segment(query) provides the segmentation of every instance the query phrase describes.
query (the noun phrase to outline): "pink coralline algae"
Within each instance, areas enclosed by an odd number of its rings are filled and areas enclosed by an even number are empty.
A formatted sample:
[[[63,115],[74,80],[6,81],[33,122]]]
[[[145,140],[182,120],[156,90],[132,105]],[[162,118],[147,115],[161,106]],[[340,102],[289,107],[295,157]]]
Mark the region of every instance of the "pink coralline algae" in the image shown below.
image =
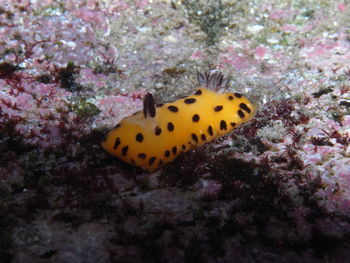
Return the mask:
[[[289,11],[279,10],[275,10],[271,12],[269,18],[273,20],[287,20],[292,18],[293,12]]]
[[[260,59],[264,58],[267,52],[267,48],[260,46],[259,46],[255,48],[255,56]]]
[[[96,99],[96,105],[101,111],[101,120],[104,120],[105,124],[108,123],[111,128],[121,121],[122,117],[128,116],[137,111],[141,110],[143,105],[143,101],[139,98],[134,98],[123,95],[116,95],[114,96],[110,96],[106,98],[100,99]],[[96,123],[100,122],[100,120],[97,120]]]
[[[347,8],[347,4],[343,3],[338,3],[336,6],[338,10],[338,11],[343,12],[345,12],[346,11],[348,7]]]
[[[3,125],[9,124],[10,119],[18,119],[17,123],[12,123],[12,133],[16,133],[21,136],[23,141],[31,145],[37,145],[43,148],[57,146],[65,142],[64,133],[69,130],[74,121],[77,121],[77,116],[69,111],[68,103],[68,99],[72,94],[63,89],[58,89],[55,84],[48,84],[38,83],[34,77],[20,72],[16,72],[5,78],[2,81],[4,89],[0,93],[2,121]],[[82,129],[79,133],[82,135],[84,133]],[[66,122],[71,119],[73,122]]]
[[[102,12],[86,9],[88,8],[80,8],[75,12],[75,16],[78,18],[82,19],[84,22],[95,23],[101,23],[103,20],[104,15]]]
[[[309,65],[315,69],[324,71],[327,76],[337,76],[347,72],[350,67],[349,61],[350,59],[350,53],[349,51],[350,45],[346,38],[348,37],[343,32],[339,32],[337,39],[316,39],[305,46],[301,51],[301,55]]]

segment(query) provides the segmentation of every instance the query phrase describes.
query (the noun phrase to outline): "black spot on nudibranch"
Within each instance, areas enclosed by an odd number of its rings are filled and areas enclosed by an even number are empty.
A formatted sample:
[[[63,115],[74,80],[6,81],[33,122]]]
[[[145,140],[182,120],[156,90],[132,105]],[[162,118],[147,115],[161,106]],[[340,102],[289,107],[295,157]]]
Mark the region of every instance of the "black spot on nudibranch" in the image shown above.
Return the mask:
[[[140,143],[142,142],[144,138],[142,134],[140,133],[138,133],[135,138],[137,142],[141,142]]]
[[[235,98],[231,95],[229,95],[228,98],[229,100],[233,100]]]
[[[122,149],[122,156],[126,156],[128,151],[128,146],[124,146]]]
[[[161,159],[159,162],[159,166],[162,166],[163,165],[163,161]]]
[[[173,154],[176,155],[177,151],[177,147],[175,145],[172,149]]]
[[[166,150],[164,155],[166,156],[164,157],[169,157],[170,155],[170,151]]]
[[[171,105],[167,107],[169,108],[168,109],[173,112],[175,113],[178,112],[178,107],[174,106],[175,105]]]
[[[220,130],[227,130],[227,126],[226,121],[222,120],[220,122]]]
[[[150,158],[149,161],[149,165],[151,165],[155,162],[156,158],[156,156],[155,158],[154,156]]]
[[[214,109],[215,112],[218,112],[222,110],[223,108],[223,106],[221,105],[217,105]]]
[[[212,126],[208,126],[208,132],[210,136],[213,136],[213,130]]]
[[[238,93],[234,93],[234,94],[237,98],[241,98],[242,96],[242,94]]]
[[[201,137],[202,141],[206,141],[207,140],[205,134],[201,134]]]
[[[138,156],[140,159],[146,159],[146,157],[147,157],[145,153],[139,153]]]
[[[193,94],[197,95],[201,95],[202,93],[202,91],[200,90],[198,90]]]
[[[245,116],[244,112],[242,110],[238,110],[238,112],[237,112],[239,116],[239,117],[243,119]]]
[[[200,118],[198,114],[194,114],[192,118],[193,123],[194,122],[198,122],[200,119]]]
[[[189,104],[191,104],[195,102],[197,100],[194,98],[188,98],[184,100],[184,103]]]
[[[252,112],[251,111],[249,107],[244,103],[240,103],[239,107],[243,110],[247,112],[248,113]]]
[[[198,143],[198,138],[196,134],[192,133],[191,136],[193,140],[197,143]]]
[[[172,122],[168,122],[167,127],[168,131],[171,132],[174,130],[174,126]]]
[[[236,123],[234,122],[232,122],[230,123],[232,127],[235,127],[236,125]]]
[[[183,151],[184,149],[185,151],[186,147],[183,143],[182,148]]]
[[[160,127],[158,125],[155,129],[155,132],[154,132],[156,136],[159,136],[160,135],[162,131]]]
[[[121,142],[119,137],[117,138],[116,138],[113,148],[114,150],[117,149],[117,148],[120,144]]]

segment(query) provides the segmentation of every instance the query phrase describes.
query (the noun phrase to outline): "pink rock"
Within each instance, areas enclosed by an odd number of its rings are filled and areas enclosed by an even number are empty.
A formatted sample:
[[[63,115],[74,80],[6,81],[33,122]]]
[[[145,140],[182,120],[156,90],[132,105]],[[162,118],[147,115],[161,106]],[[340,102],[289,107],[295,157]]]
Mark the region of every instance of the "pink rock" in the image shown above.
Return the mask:
[[[347,5],[344,3],[338,3],[336,6],[338,10],[338,11],[343,12],[345,12],[347,8]]]
[[[137,0],[136,4],[137,8],[142,9],[146,7],[149,3],[149,1],[147,0]]]
[[[343,115],[342,125],[346,127],[350,127],[350,116],[349,115],[345,115],[344,117]]]
[[[308,53],[308,55],[310,58],[317,57],[324,54],[324,53],[328,52],[334,48],[338,46],[338,44],[333,42],[327,41],[329,42],[323,43],[319,43],[312,46],[310,46],[310,50]]]
[[[82,20],[86,22],[97,23],[102,23],[103,17],[102,19],[102,14],[101,12],[97,12],[92,10],[88,10],[87,8],[81,8],[77,10],[76,9],[75,13],[77,17],[82,19]]]
[[[248,67],[249,63],[248,63],[247,59],[246,59],[242,56],[235,54],[233,54],[229,56],[225,56],[221,59],[220,63],[232,65],[234,67],[238,70],[241,70]]]
[[[267,48],[261,46],[257,46],[255,49],[255,56],[258,58],[262,58],[266,55],[267,51]]]
[[[286,32],[287,33],[293,33],[297,32],[297,27],[295,25],[291,24],[287,24],[282,26],[282,30]]]
[[[194,51],[191,55],[190,58],[194,60],[197,59],[203,59],[204,57],[204,53],[200,50],[196,50],[198,51]]]
[[[222,187],[221,183],[217,181],[211,180],[204,180],[200,183],[202,183],[202,188],[200,191],[200,196],[203,198],[212,197],[216,197],[220,191]]]
[[[24,109],[28,109],[33,107],[33,99],[32,95],[25,93],[20,93],[16,98],[16,104],[19,108]]]
[[[275,20],[288,19],[286,18],[290,17],[290,13],[283,10],[276,10],[272,12],[269,17],[271,18],[269,19]]]

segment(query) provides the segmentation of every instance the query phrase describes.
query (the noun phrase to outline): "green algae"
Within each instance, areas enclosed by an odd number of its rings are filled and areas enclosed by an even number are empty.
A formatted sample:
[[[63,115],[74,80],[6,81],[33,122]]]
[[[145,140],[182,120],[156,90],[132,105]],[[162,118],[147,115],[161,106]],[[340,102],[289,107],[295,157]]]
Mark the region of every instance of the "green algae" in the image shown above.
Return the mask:
[[[214,45],[220,38],[223,34],[225,29],[229,24],[229,19],[232,14],[232,9],[230,8],[220,0],[218,1],[209,1],[205,4],[197,1],[186,0],[182,2],[186,9],[189,21],[198,25],[202,31],[206,34],[206,41],[209,46]]]
[[[78,117],[85,119],[88,118],[98,115],[100,112],[100,111],[93,103],[89,102],[87,98],[79,97],[77,97],[72,100],[71,101],[70,107],[72,111],[76,113]]]

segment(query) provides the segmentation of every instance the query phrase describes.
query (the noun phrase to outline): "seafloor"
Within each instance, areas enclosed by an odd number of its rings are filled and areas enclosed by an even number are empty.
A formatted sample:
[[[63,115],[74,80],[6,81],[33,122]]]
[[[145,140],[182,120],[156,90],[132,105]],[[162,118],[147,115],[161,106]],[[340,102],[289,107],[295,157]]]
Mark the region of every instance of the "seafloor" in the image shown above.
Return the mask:
[[[78,0],[56,1],[22,1],[0,0],[0,262],[95,262],[349,262],[350,252],[350,114],[350,4],[343,1],[268,0],[264,1],[122,0],[87,1]],[[256,103],[258,109],[255,118],[229,135],[180,156],[176,161],[153,173],[146,173],[122,163],[105,152],[100,145],[104,133],[125,117],[141,109],[143,95],[151,91],[160,102],[173,100],[193,92],[196,84],[196,72],[204,72],[210,68],[219,70],[229,77],[232,90],[243,93]]]

